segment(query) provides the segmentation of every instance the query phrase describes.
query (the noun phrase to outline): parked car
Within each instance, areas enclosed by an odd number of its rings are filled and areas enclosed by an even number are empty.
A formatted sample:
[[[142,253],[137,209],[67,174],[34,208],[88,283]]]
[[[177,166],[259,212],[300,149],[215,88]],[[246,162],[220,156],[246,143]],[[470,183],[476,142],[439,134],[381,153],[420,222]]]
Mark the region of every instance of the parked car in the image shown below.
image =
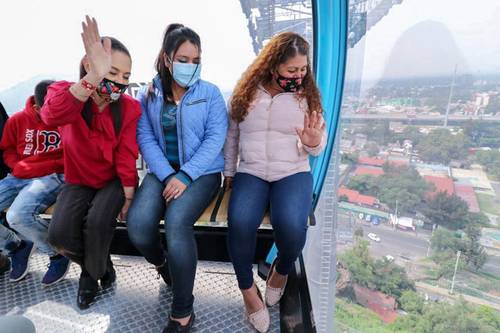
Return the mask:
[[[377,242],[380,242],[380,237],[378,236],[374,233],[369,233],[368,232],[367,237],[370,239]]]
[[[393,256],[389,255],[385,255],[384,257],[387,261],[391,262],[395,260],[395,258]]]

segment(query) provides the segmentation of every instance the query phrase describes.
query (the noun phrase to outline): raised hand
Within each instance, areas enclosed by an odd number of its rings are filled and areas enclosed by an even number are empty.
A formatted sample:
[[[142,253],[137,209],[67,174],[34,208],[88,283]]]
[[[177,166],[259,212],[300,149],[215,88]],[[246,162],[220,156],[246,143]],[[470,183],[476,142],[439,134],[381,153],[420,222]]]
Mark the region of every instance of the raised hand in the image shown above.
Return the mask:
[[[321,142],[322,136],[324,132],[326,126],[322,116],[315,111],[314,110],[310,116],[307,112],[304,115],[304,125],[303,129],[296,129],[298,135],[303,145],[310,147],[318,146]]]
[[[98,30],[98,26],[95,18],[86,17],[86,22],[82,22],[83,31],[81,34],[86,53],[87,60],[89,61],[90,69],[88,74],[94,78],[98,82],[100,82],[110,70],[112,62],[111,53],[111,40],[106,37],[102,43],[101,38]]]

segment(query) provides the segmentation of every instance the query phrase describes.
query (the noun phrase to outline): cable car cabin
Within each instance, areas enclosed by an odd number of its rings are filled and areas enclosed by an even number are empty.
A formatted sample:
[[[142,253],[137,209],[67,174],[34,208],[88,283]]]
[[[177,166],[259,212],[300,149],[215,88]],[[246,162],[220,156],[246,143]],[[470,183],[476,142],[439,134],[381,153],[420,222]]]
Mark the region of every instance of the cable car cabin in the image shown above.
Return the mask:
[[[169,289],[158,276],[152,265],[145,261],[129,240],[126,221],[118,221],[111,248],[112,258],[118,275],[115,290],[102,292],[91,309],[78,313],[74,304],[74,291],[77,285],[78,266],[73,264],[64,282],[45,289],[40,286],[39,281],[47,262],[46,255],[34,254],[31,263],[31,273],[26,280],[13,285],[6,274],[0,278],[0,286],[3,296],[1,305],[6,308],[8,314],[16,314],[18,309],[27,308],[30,315],[40,316],[40,319],[51,316],[46,325],[37,323],[38,331],[68,331],[97,332],[107,327],[107,331],[144,331],[144,327],[157,332],[165,322],[160,319],[168,307],[171,297]],[[244,304],[239,304],[240,297],[231,263],[226,247],[227,213],[230,192],[222,186],[218,194],[200,217],[194,227],[199,261],[194,293],[196,298],[197,316],[202,323],[196,331],[236,331],[247,332],[239,311]],[[271,310],[271,319],[275,322],[270,332],[280,332],[280,326],[303,325],[302,315],[307,317],[311,306],[309,302],[303,262],[297,262],[297,271],[290,276],[287,288],[280,307]],[[258,231],[256,251],[254,262],[257,266],[257,282],[263,289],[269,266],[266,262],[273,245],[272,229],[268,212]],[[55,206],[51,206],[42,216],[47,219],[51,218]],[[164,221],[160,221],[161,242],[165,242],[164,231]],[[151,320],[142,314],[154,314],[155,322],[145,322]],[[310,223],[314,224],[314,216],[311,212]],[[41,302],[34,309],[31,304]],[[312,323],[309,319],[308,325],[312,328]],[[289,330],[282,327],[282,331]]]
[[[327,148],[319,157],[311,158],[310,163],[314,180],[314,208],[320,203],[328,212],[319,216],[317,223],[312,212],[309,221],[309,235],[312,231],[318,238],[311,246],[320,249],[307,264],[301,256],[296,262],[294,272],[289,275],[284,297],[280,300],[280,306],[271,308],[271,332],[332,332],[333,319],[335,266],[333,214],[328,213],[333,207],[334,168],[330,166],[341,103],[347,47],[355,44],[362,36],[362,30],[348,39],[347,19],[348,9],[357,13],[372,7],[360,7],[360,0],[348,6],[348,1],[313,0],[303,1],[296,0],[276,1],[226,0],[245,22],[244,28],[255,55],[275,32],[291,30],[302,34],[313,46],[313,65],[317,83],[321,91],[328,136]],[[79,267],[73,263],[66,279],[49,288],[41,288],[40,280],[48,260],[45,256],[35,253],[32,258],[28,277],[17,283],[9,283],[7,274],[0,275],[0,315],[24,315],[35,323],[38,332],[159,332],[166,322],[172,295],[170,289],[158,278],[155,269],[141,257],[128,238],[126,222],[118,222],[111,247],[112,257],[118,275],[115,287],[99,294],[94,305],[87,310],[78,310],[74,298],[78,284]],[[197,320],[194,327],[194,332],[252,332],[242,313],[243,303],[226,247],[228,193],[221,187],[220,192],[194,226],[199,259],[194,291]],[[267,216],[258,230],[257,247],[254,262],[258,269],[254,270],[256,283],[263,289],[269,265],[274,257],[272,227]],[[306,265],[314,272],[309,280],[314,282],[314,300],[310,296],[310,287],[306,273]],[[130,85],[129,94],[135,96],[139,85]],[[232,74],[236,80],[243,70]],[[49,218],[53,210],[49,209],[44,217]],[[141,162],[138,173],[145,173]],[[78,19],[82,18],[84,13],[78,13]],[[148,76],[143,76],[141,80],[146,81]],[[350,24],[361,24],[357,20]],[[163,234],[163,223],[159,228]]]

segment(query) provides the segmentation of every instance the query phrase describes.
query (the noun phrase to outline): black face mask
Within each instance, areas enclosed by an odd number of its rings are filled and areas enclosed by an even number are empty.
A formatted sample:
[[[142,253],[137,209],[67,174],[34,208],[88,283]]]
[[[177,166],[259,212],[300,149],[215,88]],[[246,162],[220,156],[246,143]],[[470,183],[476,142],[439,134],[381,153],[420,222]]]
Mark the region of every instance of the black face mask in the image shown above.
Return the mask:
[[[117,101],[120,97],[126,90],[128,86],[129,85],[123,84],[121,84],[105,78],[99,84],[97,89],[97,93],[101,96],[105,97],[109,97],[112,101]]]
[[[295,92],[299,90],[302,84],[303,78],[303,77],[288,78],[283,76],[281,76],[278,72],[277,76],[276,81],[281,88],[286,92]]]

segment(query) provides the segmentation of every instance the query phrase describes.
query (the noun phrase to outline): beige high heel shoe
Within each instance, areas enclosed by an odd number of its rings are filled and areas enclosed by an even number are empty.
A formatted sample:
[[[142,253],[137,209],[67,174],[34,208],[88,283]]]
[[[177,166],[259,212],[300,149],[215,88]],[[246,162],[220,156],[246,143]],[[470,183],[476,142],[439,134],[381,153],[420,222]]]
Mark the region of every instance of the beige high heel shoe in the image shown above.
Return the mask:
[[[245,310],[246,317],[249,322],[254,328],[256,330],[261,333],[264,333],[268,331],[270,324],[270,317],[269,312],[258,287],[255,285],[257,293],[263,304],[263,308],[257,311],[252,313],[248,313],[246,309]]]
[[[269,286],[269,281],[272,274],[275,270],[275,267],[277,262],[277,258],[276,257],[270,268],[267,279],[266,280],[266,285],[265,298],[267,306],[271,307],[277,304],[280,300],[284,293],[288,277],[289,276],[286,277],[285,282],[282,288],[276,288]]]

